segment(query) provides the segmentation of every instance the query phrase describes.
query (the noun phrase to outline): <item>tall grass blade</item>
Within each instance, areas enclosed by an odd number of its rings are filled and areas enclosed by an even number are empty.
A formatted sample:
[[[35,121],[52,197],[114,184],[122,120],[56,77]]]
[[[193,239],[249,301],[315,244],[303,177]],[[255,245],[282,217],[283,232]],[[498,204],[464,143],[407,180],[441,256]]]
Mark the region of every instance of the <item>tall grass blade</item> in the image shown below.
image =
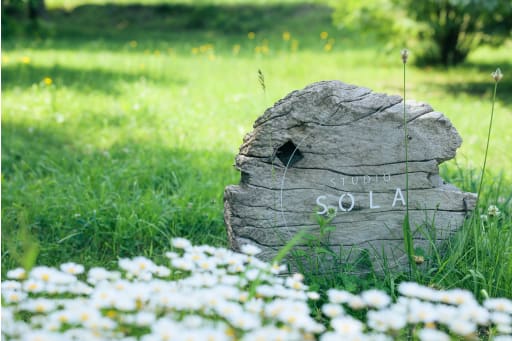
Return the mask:
[[[281,262],[292,249],[294,247],[301,242],[307,233],[305,230],[301,230],[290,240],[281,248],[273,260],[274,262],[279,263]]]
[[[409,266],[409,277],[412,279],[413,268],[415,265],[413,258],[414,247],[413,243],[409,217],[409,185],[408,168],[409,164],[408,155],[408,131],[407,126],[406,103],[406,65],[409,53],[407,49],[403,49],[401,52],[401,55],[403,63],[403,116],[404,138],[405,160],[405,182],[406,192],[405,196],[406,206],[406,213],[404,218],[403,227],[403,232],[405,248],[407,255]]]

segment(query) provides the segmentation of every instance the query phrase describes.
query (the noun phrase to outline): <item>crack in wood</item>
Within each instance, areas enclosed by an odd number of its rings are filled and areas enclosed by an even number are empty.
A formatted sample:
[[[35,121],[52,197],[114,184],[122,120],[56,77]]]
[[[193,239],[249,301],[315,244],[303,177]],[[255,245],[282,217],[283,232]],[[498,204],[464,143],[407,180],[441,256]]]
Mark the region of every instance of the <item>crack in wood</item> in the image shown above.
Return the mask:
[[[363,176],[360,174],[348,174],[337,171],[330,168],[326,168],[308,167],[294,167],[294,169],[309,170],[320,170],[327,171],[340,175],[355,177],[358,176]],[[397,173],[387,173],[386,175],[394,176],[405,175],[405,172],[401,172]],[[409,171],[408,174],[425,173],[429,174],[428,172],[420,171],[415,171],[413,172]],[[379,174],[366,174],[364,175],[374,176],[378,176]],[[346,166],[349,167],[356,167],[354,166]],[[370,167],[368,166],[360,166],[363,167]]]
[[[403,161],[396,161],[384,163],[366,164],[363,163],[359,164],[343,164],[343,168],[347,168],[349,167],[353,168],[362,167],[381,167],[391,165],[405,165],[405,160]],[[352,176],[363,175],[361,174],[344,174],[329,168],[309,167],[293,167],[296,169],[304,169],[323,170],[327,170],[338,173],[343,175]],[[419,159],[417,160],[409,160],[409,165],[418,163],[419,164],[437,162],[437,159]],[[252,158],[260,160],[268,160],[269,157],[250,154],[239,154],[247,158]],[[332,155],[338,155],[338,153],[320,153],[311,151],[307,151],[301,150],[302,154],[319,155],[323,155],[327,156]],[[286,168],[282,166],[274,163],[275,166],[279,168]],[[272,162],[264,161],[260,161],[266,164],[272,164]],[[377,174],[367,174],[370,175],[379,175]]]
[[[419,118],[423,116],[431,113],[435,111],[431,110],[430,111],[422,113],[419,114],[414,117],[407,120],[407,124],[409,124]],[[397,126],[397,128],[402,129],[404,125],[402,122],[401,124]]]
[[[243,230],[247,229],[252,231],[251,233],[258,231],[264,233],[271,232],[275,230],[279,231],[283,230],[290,231],[299,231],[303,229],[317,232],[321,229],[318,225],[306,224],[277,225],[267,226],[258,226],[254,225],[244,224],[239,230]],[[345,225],[356,223],[362,223],[360,222],[343,222],[344,225],[340,225],[334,226],[338,229],[332,232],[335,235],[339,233],[347,233],[347,231],[354,232],[354,229]],[[432,225],[427,222],[423,222],[414,226],[413,231],[421,232],[422,229],[433,230]],[[434,234],[442,235],[453,232],[451,228],[435,228],[436,233]],[[398,229],[393,230],[395,233],[403,230],[396,228]],[[384,232],[385,226],[383,225],[380,232]],[[337,223],[333,223],[333,226],[340,223]],[[367,221],[371,222],[375,223],[375,221]]]
[[[365,244],[369,244],[379,242],[403,242],[403,238],[383,238],[381,239],[371,239],[356,243],[344,244],[325,244],[330,247],[335,248],[343,247],[344,248],[351,248],[355,246],[360,246]],[[248,235],[236,235],[237,238],[242,238],[245,240],[249,240],[255,244],[262,247],[277,250],[279,250],[282,246],[275,244],[262,243],[262,242],[255,239]],[[430,239],[421,238],[413,238],[413,241],[420,242],[426,242]],[[307,247],[310,245],[301,243],[297,243],[295,247]],[[441,242],[446,239],[436,239],[436,241]],[[289,236],[289,237],[283,240],[285,241],[291,238],[293,236]]]

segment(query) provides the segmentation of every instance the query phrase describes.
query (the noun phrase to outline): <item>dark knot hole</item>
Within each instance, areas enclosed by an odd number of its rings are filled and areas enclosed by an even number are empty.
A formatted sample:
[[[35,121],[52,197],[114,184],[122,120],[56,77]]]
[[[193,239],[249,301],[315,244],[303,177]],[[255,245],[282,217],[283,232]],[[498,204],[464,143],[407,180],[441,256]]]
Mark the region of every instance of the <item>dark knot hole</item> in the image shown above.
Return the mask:
[[[282,163],[285,166],[291,167],[298,162],[304,158],[303,154],[291,140],[289,140],[277,149],[276,156]]]

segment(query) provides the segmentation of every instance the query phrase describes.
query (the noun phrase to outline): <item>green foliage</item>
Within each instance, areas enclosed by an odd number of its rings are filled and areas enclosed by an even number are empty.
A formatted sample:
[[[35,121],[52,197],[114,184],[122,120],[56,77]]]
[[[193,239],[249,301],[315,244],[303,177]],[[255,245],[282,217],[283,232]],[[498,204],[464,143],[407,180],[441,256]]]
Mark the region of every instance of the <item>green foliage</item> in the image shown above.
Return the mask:
[[[480,43],[487,42],[501,43],[505,37],[510,37],[512,26],[512,3],[507,0],[437,0],[419,1],[408,0],[396,2],[403,4],[409,16],[418,22],[423,23],[425,29],[420,32],[420,39],[430,41],[422,52],[422,58],[419,62],[432,63],[440,63],[444,65],[455,65],[465,61],[470,51],[474,50]]]
[[[496,45],[502,44],[504,40],[510,37],[512,26],[512,3],[507,0],[428,0],[424,1],[406,0],[380,0],[371,2],[349,1],[335,3],[334,21],[337,25],[353,33],[359,32],[368,33],[379,39],[388,41],[390,49],[405,46],[416,52],[416,62],[422,65],[429,64],[456,65],[465,61],[469,53],[482,44],[486,43]]]
[[[512,216],[510,212],[512,201],[512,186],[500,174],[495,176],[484,183],[479,204],[472,217],[466,220],[466,224],[462,228],[452,239],[440,248],[433,248],[431,253],[430,264],[423,264],[421,268],[430,269],[428,282],[440,287],[465,287],[472,291],[477,297],[484,298],[483,295],[512,297],[512,287],[510,279],[512,275]],[[478,172],[470,172],[460,169],[445,169],[445,176],[454,179],[454,184],[477,190],[480,179]],[[495,214],[487,208],[496,204],[499,213]]]
[[[347,31],[355,34],[372,35],[380,39],[388,39],[397,28],[396,22],[390,12],[395,10],[393,4],[387,0],[378,0],[376,1],[343,1],[337,2],[333,15],[333,19],[337,26],[342,29],[346,29]]]
[[[18,229],[14,230],[10,229],[4,229],[3,238],[8,241],[5,245],[6,252],[5,252],[14,263],[13,266],[20,266],[28,270],[35,266],[40,250],[40,246],[38,241],[35,237],[33,231],[31,231],[27,224],[26,211],[20,211],[17,218],[19,223]]]
[[[1,21],[2,35],[3,37],[8,35],[10,36],[17,35],[21,34],[24,29],[24,26],[20,20],[22,18],[26,16],[26,8],[25,4],[23,0],[2,0],[1,5],[1,9],[2,23]]]
[[[331,234],[336,228],[332,223],[336,213],[333,209],[324,216],[315,214],[315,218],[318,225],[318,228],[312,232],[299,231],[302,238],[301,245],[294,248],[291,253],[290,262],[292,269],[308,275],[312,285],[326,290],[332,287],[338,287],[343,288],[351,292],[356,292],[373,287],[383,288],[382,284],[376,284],[380,279],[378,273],[374,272],[374,267],[370,255],[370,250],[358,248],[358,247],[347,248],[336,246],[332,246],[330,238]],[[389,270],[385,264],[388,259],[383,259],[383,270]]]
[[[345,35],[355,35],[376,41],[385,42],[385,50],[389,52],[400,48],[407,47],[414,50],[416,44],[410,39],[418,34],[423,29],[419,23],[408,18],[403,8],[398,4],[391,0],[379,0],[375,1],[334,1],[330,3],[334,10],[332,17],[334,23]]]
[[[25,34],[35,36],[45,33],[47,33],[47,27],[40,21],[45,12],[45,0],[2,0],[2,36],[19,36]]]

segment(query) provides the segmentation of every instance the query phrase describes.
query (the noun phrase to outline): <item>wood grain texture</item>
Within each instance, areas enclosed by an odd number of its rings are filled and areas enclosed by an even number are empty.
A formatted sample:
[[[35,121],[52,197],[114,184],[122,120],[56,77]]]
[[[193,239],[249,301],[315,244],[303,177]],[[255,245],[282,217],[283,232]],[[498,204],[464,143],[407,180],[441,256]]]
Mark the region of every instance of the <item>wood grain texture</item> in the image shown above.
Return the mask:
[[[251,243],[263,248],[261,258],[268,260],[297,232],[304,229],[313,234],[318,234],[317,214],[326,208],[337,211],[332,223],[336,228],[327,241],[333,249],[340,248],[374,251],[373,261],[379,261],[381,251],[397,264],[404,261],[402,226],[405,210],[405,163],[403,117],[403,102],[401,97],[375,93],[368,89],[335,81],[325,81],[310,85],[283,98],[256,120],[253,131],[245,137],[234,165],[242,172],[240,185],[225,187],[225,220],[231,247],[237,251],[242,244]],[[475,194],[463,192],[440,179],[438,168],[439,163],[453,158],[462,141],[456,130],[448,119],[427,104],[406,102],[409,146],[409,199],[411,221],[416,245],[425,245],[428,238],[440,241],[444,240],[463,224],[466,214],[475,207]]]

